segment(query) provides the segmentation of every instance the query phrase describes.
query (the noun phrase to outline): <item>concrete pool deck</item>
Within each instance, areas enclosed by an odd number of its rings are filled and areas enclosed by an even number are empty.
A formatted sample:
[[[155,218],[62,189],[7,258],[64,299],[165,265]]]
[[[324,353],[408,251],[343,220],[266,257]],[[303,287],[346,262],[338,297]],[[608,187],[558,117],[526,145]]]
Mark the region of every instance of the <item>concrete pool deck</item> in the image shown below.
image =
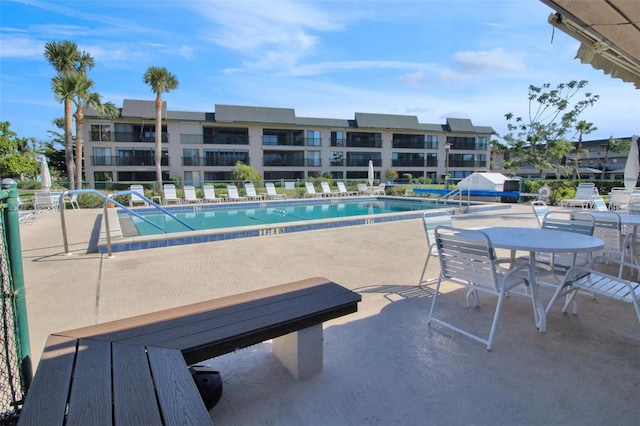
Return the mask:
[[[210,411],[214,423],[227,425],[428,424],[637,424],[640,413],[637,397],[640,386],[640,325],[631,306],[602,298],[593,300],[582,296],[579,316],[561,315],[559,306],[550,313],[546,333],[542,334],[534,327],[530,301],[514,296],[504,303],[493,351],[488,353],[482,345],[436,326],[430,328],[425,324],[433,292],[416,286],[426,254],[425,239],[420,219],[117,253],[112,259],[97,253],[86,254],[99,210],[66,211],[72,256],[64,255],[59,214],[48,214],[21,229],[27,303],[33,358],[37,362],[46,338],[50,333],[321,275],[360,292],[364,298],[357,313],[325,323],[324,372],[303,382],[293,379],[270,352],[270,341],[205,362],[221,371],[225,389],[221,401]],[[538,226],[529,205],[513,205],[510,209],[453,216],[455,226]],[[463,317],[477,318],[483,330],[489,328],[491,311],[464,308],[464,291],[452,290],[447,308]],[[440,268],[434,260],[429,267],[428,276],[436,276]]]

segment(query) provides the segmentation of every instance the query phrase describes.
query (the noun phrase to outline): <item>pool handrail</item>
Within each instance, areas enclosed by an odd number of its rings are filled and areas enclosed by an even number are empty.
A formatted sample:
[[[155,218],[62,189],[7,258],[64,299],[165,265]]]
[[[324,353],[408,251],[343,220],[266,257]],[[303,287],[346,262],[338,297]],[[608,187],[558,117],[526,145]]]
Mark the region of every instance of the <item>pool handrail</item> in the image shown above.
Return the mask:
[[[128,213],[142,220],[161,231],[166,232],[163,228],[115,200],[111,197],[115,196],[135,194],[147,202],[151,206],[165,214],[191,230],[196,230],[184,221],[169,211],[138,192],[129,190],[105,194],[94,189],[82,189],[80,190],[68,190],[61,193],[59,197],[60,214],[64,246],[66,255],[70,255],[67,233],[66,231],[65,208],[64,197],[68,195],[87,193],[92,193],[103,199],[103,204],[105,223],[105,230],[107,242],[108,253],[108,257],[112,257],[110,228],[109,217],[107,213],[108,204],[111,203],[121,208]]]

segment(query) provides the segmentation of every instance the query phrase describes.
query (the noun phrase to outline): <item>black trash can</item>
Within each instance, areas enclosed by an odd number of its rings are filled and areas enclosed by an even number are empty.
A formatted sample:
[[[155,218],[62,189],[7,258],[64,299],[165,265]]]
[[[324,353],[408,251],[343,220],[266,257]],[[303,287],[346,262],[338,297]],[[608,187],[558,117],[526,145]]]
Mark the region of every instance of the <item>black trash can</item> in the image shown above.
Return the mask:
[[[503,192],[508,192],[519,191],[520,187],[520,179],[510,179],[504,181],[503,188]],[[517,203],[519,196],[514,196],[508,195],[510,196],[501,196],[501,202],[506,203]]]

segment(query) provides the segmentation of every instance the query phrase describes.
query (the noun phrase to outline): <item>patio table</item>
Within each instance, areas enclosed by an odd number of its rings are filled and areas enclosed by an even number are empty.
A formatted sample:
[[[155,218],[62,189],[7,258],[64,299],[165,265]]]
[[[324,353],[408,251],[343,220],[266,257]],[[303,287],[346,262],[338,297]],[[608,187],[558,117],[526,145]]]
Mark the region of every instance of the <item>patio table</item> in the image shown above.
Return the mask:
[[[529,267],[528,278],[531,291],[535,322],[540,332],[546,332],[546,313],[538,291],[535,254],[539,252],[548,253],[575,253],[595,251],[604,247],[604,241],[598,238],[586,235],[550,229],[511,227],[489,227],[480,229],[489,237],[494,247],[516,251],[529,251]]]

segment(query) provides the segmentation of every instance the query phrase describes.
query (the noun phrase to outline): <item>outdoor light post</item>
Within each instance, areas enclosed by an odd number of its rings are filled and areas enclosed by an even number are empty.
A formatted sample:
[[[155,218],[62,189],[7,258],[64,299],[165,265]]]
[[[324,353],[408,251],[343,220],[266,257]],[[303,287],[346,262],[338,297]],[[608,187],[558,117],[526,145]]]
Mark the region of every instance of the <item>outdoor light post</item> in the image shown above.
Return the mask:
[[[452,144],[450,143],[445,143],[444,147],[445,149],[445,175],[444,179],[445,185],[445,190],[449,191],[449,154]]]

